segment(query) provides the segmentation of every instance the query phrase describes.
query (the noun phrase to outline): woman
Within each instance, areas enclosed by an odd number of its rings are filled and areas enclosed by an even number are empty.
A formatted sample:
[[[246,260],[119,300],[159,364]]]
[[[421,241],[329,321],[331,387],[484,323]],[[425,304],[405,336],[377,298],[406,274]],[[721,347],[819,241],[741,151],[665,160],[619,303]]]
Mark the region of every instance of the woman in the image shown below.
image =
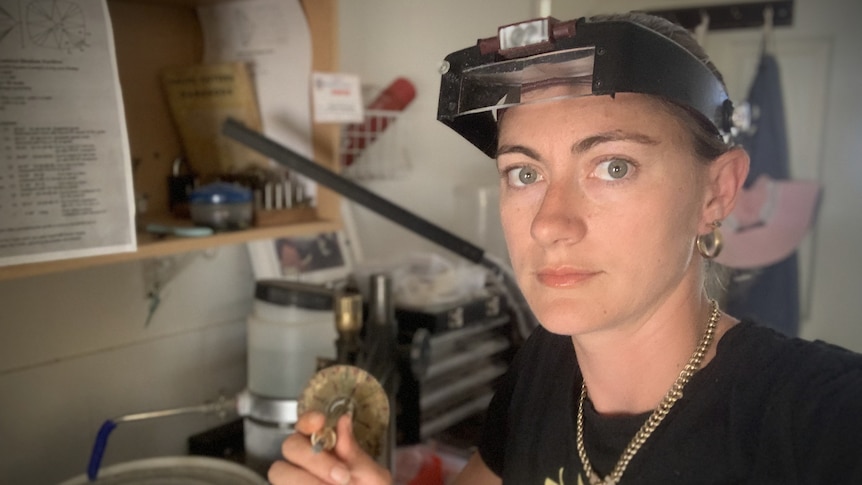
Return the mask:
[[[773,332],[722,313],[704,291],[708,261],[720,248],[720,222],[730,214],[749,167],[746,152],[727,143],[731,110],[720,76],[687,32],[659,19],[638,14],[551,25],[552,39],[509,44],[506,32],[450,56],[441,89],[441,119],[496,160],[501,179],[501,218],[516,278],[540,325],[523,345],[490,405],[481,444],[458,479],[458,484],[699,483],[862,483],[862,357],[826,344],[786,339]],[[312,454],[307,436],[322,426],[322,415],[304,415],[283,447],[286,460],[272,466],[269,479],[275,484],[301,483],[382,484],[391,480],[352,440],[347,417],[338,422],[339,441],[333,453]]]

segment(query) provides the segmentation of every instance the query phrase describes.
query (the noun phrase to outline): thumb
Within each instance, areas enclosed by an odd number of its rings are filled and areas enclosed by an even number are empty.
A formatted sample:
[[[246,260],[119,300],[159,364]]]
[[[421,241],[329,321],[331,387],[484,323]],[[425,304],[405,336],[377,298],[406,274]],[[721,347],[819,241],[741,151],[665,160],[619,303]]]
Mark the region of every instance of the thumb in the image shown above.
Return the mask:
[[[351,414],[346,414],[339,417],[336,426],[337,439],[334,451],[337,456],[348,463],[352,463],[361,458],[365,453],[359,445],[353,432],[353,418]]]
[[[337,437],[336,445],[333,451],[336,456],[350,469],[351,483],[362,484],[393,484],[391,475],[388,470],[379,465],[371,456],[364,451],[357,441],[353,431],[353,418],[347,414],[340,417],[336,425]]]

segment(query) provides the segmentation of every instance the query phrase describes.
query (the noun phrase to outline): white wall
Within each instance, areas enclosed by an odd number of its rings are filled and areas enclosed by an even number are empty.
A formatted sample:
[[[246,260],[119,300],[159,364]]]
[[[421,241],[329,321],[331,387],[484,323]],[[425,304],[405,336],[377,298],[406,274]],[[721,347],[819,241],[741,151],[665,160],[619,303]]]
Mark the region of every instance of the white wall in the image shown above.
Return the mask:
[[[815,233],[801,247],[800,260],[812,265],[803,268],[807,305],[800,331],[808,339],[824,339],[862,352],[862,328],[858,316],[862,310],[862,261],[856,254],[862,242],[862,99],[859,95],[862,62],[858,50],[862,42],[862,32],[853,20],[862,17],[862,2],[855,0],[796,0],[795,5],[795,22],[791,28],[778,28],[775,33],[776,53],[781,71],[791,152],[791,166],[794,176],[818,179],[824,189]],[[715,35],[707,39],[707,47],[721,64],[731,65],[733,52],[743,50],[747,39]],[[746,44],[753,47],[760,38],[756,30]],[[736,92],[744,93],[748,85],[737,80]],[[800,143],[812,136],[818,139],[816,145]],[[809,102],[822,97],[822,104]],[[814,62],[801,62],[808,56]]]
[[[495,163],[436,120],[439,80],[438,66],[447,54],[470,45],[478,38],[496,35],[497,26],[529,18],[533,13],[533,2],[529,0],[497,0],[493,2],[476,0],[406,1],[382,0],[341,1],[340,10],[340,66],[342,71],[360,74],[363,83],[382,88],[398,76],[405,76],[417,86],[417,97],[398,122],[410,124],[404,143],[413,170],[403,179],[366,183],[369,189],[444,227],[459,230],[458,208],[453,204],[454,188],[459,185],[497,185]],[[364,253],[371,259],[391,256],[394,251],[428,250],[441,251],[437,247],[359,207],[355,212]]]
[[[253,281],[245,246],[226,247],[198,257],[162,290],[162,302],[149,325],[145,325],[148,308],[141,261],[64,273],[0,282],[0,484],[51,484],[84,473],[95,434],[104,420],[129,413],[200,404],[222,395],[233,396],[245,386],[245,318],[250,309]],[[193,415],[120,425],[111,435],[104,465],[152,456],[185,454],[188,436],[223,423],[214,417]]]

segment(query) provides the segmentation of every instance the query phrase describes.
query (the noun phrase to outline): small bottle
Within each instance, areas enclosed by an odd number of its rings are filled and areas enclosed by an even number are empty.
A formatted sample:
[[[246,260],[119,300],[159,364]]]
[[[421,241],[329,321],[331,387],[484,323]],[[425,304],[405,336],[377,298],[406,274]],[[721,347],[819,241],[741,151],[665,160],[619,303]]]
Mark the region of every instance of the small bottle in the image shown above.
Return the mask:
[[[354,293],[341,293],[335,300],[335,324],[338,337],[336,341],[336,361],[340,364],[355,365],[360,351],[360,333],[363,325],[362,320],[362,302],[361,295]]]

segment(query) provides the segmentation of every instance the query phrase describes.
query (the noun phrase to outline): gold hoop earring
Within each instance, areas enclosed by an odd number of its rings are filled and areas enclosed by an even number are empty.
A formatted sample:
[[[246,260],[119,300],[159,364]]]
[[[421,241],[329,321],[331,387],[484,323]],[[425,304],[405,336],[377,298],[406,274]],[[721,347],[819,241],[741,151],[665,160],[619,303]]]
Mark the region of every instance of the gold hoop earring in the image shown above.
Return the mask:
[[[723,247],[723,238],[719,228],[721,225],[720,221],[716,221],[712,223],[713,230],[710,233],[698,235],[696,239],[696,246],[700,255],[706,259],[713,259],[719,255]]]

